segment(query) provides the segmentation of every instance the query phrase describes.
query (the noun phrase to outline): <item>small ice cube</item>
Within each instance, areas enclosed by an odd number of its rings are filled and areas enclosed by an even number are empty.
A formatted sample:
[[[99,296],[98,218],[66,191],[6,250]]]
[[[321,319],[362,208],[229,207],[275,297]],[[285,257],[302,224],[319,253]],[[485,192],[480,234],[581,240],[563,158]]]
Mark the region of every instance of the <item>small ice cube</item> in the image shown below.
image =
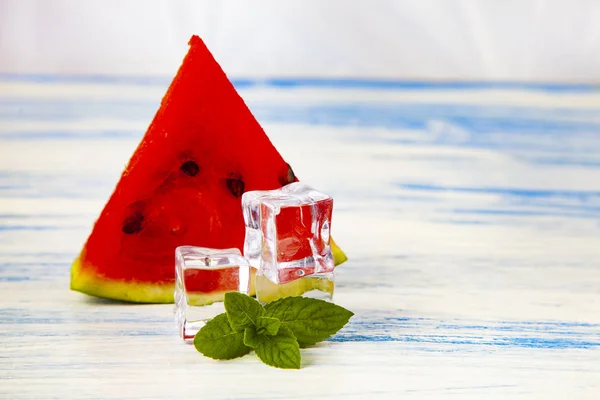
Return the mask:
[[[333,199],[329,196],[299,182],[295,182],[276,190],[266,191],[250,191],[243,194],[242,201],[246,230],[244,254],[252,266],[258,270],[258,274],[267,278],[276,284],[285,284],[311,275],[333,273],[334,263],[330,245],[330,235]]]
[[[175,254],[176,262],[175,310],[180,336],[185,340],[192,339],[199,329],[210,319],[225,311],[222,299],[226,292],[237,291],[245,294],[249,293],[250,274],[249,265],[238,249],[214,249],[190,246],[181,246],[176,248]]]

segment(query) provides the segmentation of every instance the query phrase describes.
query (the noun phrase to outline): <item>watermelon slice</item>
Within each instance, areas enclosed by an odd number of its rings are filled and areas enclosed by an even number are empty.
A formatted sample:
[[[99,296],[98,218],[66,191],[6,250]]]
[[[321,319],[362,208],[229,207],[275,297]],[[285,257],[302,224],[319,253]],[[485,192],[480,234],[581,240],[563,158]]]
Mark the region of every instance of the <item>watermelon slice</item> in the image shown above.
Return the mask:
[[[194,245],[216,248],[242,248],[245,234],[240,196],[246,191],[274,189],[297,180],[291,168],[279,154],[200,38],[194,35],[189,42],[190,48],[159,109],[100,216],[79,256],[73,264],[71,274],[71,289],[95,296],[133,302],[156,303],[173,302],[175,274],[174,269],[174,249],[181,245]],[[214,276],[202,286],[210,289],[216,299],[227,290],[221,283],[227,281],[226,277]],[[332,243],[337,262],[345,261],[345,254]]]

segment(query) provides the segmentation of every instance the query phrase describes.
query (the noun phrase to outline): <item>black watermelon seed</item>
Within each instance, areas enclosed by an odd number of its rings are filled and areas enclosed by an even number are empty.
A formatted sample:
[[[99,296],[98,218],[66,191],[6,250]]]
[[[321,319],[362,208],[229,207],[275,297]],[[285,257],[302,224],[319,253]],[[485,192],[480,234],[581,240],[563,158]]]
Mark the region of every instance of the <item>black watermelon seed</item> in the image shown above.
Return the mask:
[[[192,177],[197,175],[200,169],[199,165],[195,162],[190,160],[191,161],[187,161],[181,165],[180,170],[187,175],[192,176]]]
[[[128,234],[134,234],[140,232],[142,228],[144,217],[140,212],[135,212],[126,218],[123,224],[122,229],[123,233]]]
[[[241,197],[244,192],[245,184],[243,180],[241,178],[237,177],[231,177],[226,179],[226,185],[229,190],[234,197]]]
[[[296,181],[296,177],[290,165],[286,164],[288,168],[284,176],[280,176],[279,179],[279,183],[283,186],[292,183]]]

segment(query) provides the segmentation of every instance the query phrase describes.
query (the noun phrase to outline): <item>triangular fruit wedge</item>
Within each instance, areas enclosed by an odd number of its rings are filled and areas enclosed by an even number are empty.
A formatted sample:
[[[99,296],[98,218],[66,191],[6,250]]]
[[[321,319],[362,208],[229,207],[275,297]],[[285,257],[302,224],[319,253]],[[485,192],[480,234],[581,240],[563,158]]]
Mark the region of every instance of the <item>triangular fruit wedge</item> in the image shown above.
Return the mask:
[[[161,103],[160,107],[95,225],[80,255],[73,264],[71,274],[71,289],[95,296],[133,302],[156,303],[173,302],[175,277],[174,250],[179,245],[194,245],[216,248],[243,248],[245,231],[240,198],[245,191],[274,189],[297,180],[294,173],[277,151],[200,38],[194,35],[190,41],[190,49]],[[214,276],[214,282],[205,282],[215,299],[224,294],[219,281],[228,277]],[[337,262],[345,261],[345,255],[332,243]]]

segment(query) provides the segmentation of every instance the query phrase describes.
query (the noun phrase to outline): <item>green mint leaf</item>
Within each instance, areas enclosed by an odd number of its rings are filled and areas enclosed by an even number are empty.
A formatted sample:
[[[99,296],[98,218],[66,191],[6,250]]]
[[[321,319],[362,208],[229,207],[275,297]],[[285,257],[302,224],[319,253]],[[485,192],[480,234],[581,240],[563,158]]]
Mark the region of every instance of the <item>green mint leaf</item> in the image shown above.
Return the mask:
[[[278,319],[269,317],[262,317],[262,316],[258,318],[256,327],[252,326],[248,327],[244,330],[244,344],[249,347],[254,348],[260,345],[262,339],[259,337],[264,336],[275,336],[280,331],[281,323]]]
[[[270,336],[276,335],[280,329],[281,323],[277,318],[261,316],[257,319],[256,330],[257,334],[262,334]]]
[[[245,345],[251,348],[255,348],[260,345],[260,338],[259,338],[261,335],[257,333],[256,329],[253,327],[247,327],[244,332],[244,336],[243,340]]]
[[[330,337],[342,328],[354,314],[350,311],[342,307],[326,301],[316,299],[301,297],[286,297],[265,305],[266,312],[264,316],[277,318],[288,327],[289,327],[297,339],[300,347],[304,348],[315,344]]]
[[[281,325],[276,336],[256,335],[257,344],[254,348],[255,352],[260,359],[266,364],[274,367],[286,369],[299,369],[301,360],[300,349],[297,341],[291,330],[284,325]]]
[[[233,331],[229,323],[227,315],[223,313],[208,321],[205,326],[198,331],[194,338],[194,346],[199,352],[208,357],[219,360],[227,360],[243,356],[249,353],[252,349],[244,344],[243,338],[244,334]]]
[[[247,327],[256,326],[256,320],[264,314],[264,309],[259,302],[247,295],[237,292],[227,292],[224,297],[224,305],[231,328],[236,332],[243,333]]]

